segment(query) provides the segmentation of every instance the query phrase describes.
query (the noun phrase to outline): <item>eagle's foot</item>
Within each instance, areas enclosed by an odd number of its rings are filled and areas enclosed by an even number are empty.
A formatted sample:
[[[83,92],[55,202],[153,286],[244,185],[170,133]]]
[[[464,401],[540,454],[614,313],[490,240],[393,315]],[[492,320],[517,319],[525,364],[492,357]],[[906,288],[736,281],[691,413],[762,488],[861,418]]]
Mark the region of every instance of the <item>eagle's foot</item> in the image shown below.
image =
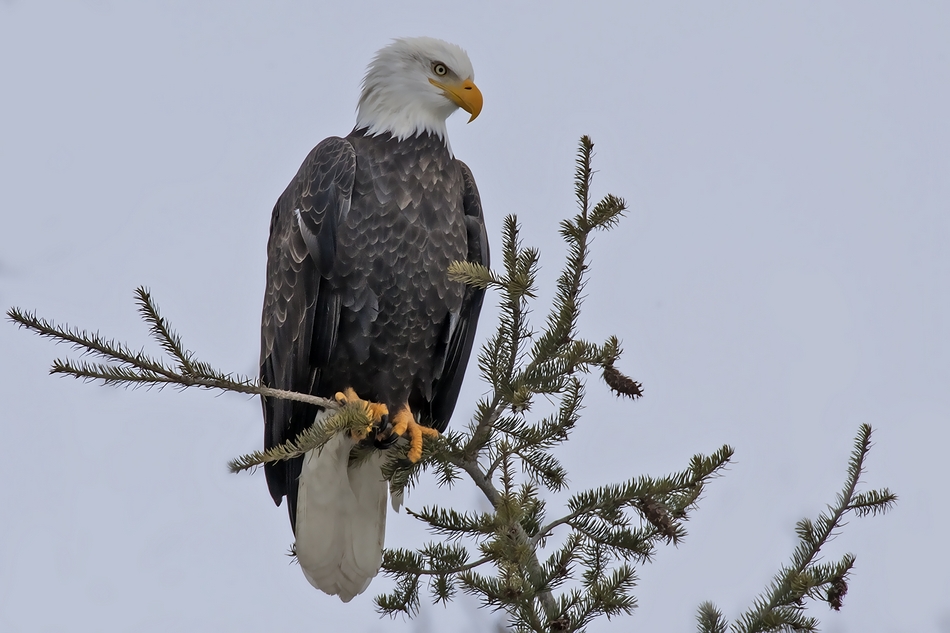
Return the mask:
[[[337,392],[333,399],[339,404],[343,406],[350,404],[358,404],[362,407],[369,421],[368,426],[364,429],[360,429],[350,432],[351,437],[355,440],[360,441],[364,439],[375,429],[383,429],[388,426],[388,407],[384,404],[367,401],[360,398],[352,388],[348,388],[341,392]]]
[[[422,458],[423,436],[434,437],[438,437],[439,433],[434,429],[418,424],[408,405],[404,405],[393,415],[393,436],[403,436],[408,433],[410,444],[407,459],[414,464]]]

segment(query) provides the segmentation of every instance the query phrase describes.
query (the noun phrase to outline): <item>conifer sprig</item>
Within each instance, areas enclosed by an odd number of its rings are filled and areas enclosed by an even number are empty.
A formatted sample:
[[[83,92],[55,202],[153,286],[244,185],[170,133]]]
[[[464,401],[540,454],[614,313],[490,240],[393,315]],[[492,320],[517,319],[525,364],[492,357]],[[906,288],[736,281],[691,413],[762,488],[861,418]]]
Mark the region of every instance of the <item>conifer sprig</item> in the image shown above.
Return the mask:
[[[860,517],[887,512],[897,502],[897,496],[886,488],[864,492],[857,492],[858,483],[865,470],[864,463],[871,445],[872,428],[868,425],[861,424],[848,465],[845,486],[830,506],[814,520],[804,519],[798,522],[795,529],[799,542],[788,565],[782,567],[771,583],[767,591],[757,598],[752,607],[738,618],[731,626],[732,633],[787,632],[817,632],[818,620],[805,614],[806,600],[825,601],[832,609],[839,610],[848,588],[847,582],[855,560],[853,554],[845,554],[838,562],[818,563],[819,552],[843,526],[846,515],[851,512]],[[701,604],[697,618],[700,633],[722,633],[728,626],[721,613],[710,602]]]
[[[370,421],[360,403],[351,403],[339,408],[336,412],[322,420],[319,420],[291,440],[263,451],[255,451],[229,461],[228,466],[231,473],[238,473],[268,463],[292,459],[303,455],[312,450],[319,450],[338,433],[348,432],[352,435],[365,433]]]
[[[135,293],[139,311],[153,338],[171,358],[175,366],[170,365],[141,351],[135,352],[123,343],[104,338],[96,332],[61,326],[15,307],[7,311],[8,318],[22,327],[57,342],[68,344],[83,355],[98,357],[105,362],[77,361],[59,358],[54,360],[50,373],[67,375],[83,380],[99,381],[105,385],[162,388],[169,385],[185,388],[196,387],[301,401],[335,411],[340,407],[335,401],[310,395],[266,387],[258,381],[240,375],[220,372],[207,363],[196,360],[194,354],[183,347],[180,338],[161,315],[149,291],[140,286]]]

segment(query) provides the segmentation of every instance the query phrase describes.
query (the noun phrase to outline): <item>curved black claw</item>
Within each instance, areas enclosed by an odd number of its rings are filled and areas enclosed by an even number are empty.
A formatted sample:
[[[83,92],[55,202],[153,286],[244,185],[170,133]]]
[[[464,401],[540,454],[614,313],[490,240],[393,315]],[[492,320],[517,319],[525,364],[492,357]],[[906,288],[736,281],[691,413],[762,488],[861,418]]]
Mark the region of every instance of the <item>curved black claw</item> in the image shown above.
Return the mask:
[[[374,435],[373,444],[377,449],[386,449],[392,446],[400,437],[391,431],[382,438],[380,434]]]
[[[374,425],[373,434],[373,445],[378,449],[386,449],[393,445],[397,440],[399,436],[393,433],[393,428],[390,422],[390,417],[388,414],[381,417],[378,423]]]

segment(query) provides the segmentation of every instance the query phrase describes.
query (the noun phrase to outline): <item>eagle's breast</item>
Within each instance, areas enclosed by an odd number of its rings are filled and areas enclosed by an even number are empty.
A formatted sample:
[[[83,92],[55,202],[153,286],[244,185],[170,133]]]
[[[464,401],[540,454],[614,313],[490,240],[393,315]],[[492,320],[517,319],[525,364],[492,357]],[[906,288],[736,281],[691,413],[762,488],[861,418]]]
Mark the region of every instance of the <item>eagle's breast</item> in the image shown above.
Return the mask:
[[[371,398],[390,404],[405,402],[414,394],[429,399],[439,360],[439,351],[452,313],[459,313],[465,287],[447,278],[448,265],[467,257],[467,236],[464,219],[462,173],[441,139],[425,134],[399,141],[389,136],[367,137],[357,130],[348,139],[356,153],[356,172],[350,208],[338,231],[338,259],[330,281],[343,298],[340,325],[339,347],[324,378],[328,387],[335,389],[349,386]]]

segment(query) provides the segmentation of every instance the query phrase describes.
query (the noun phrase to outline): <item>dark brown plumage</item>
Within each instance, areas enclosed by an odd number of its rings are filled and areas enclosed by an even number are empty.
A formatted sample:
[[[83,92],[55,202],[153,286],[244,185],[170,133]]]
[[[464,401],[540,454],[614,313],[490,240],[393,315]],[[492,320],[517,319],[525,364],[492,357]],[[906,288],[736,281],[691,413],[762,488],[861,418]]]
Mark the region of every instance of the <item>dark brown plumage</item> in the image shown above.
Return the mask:
[[[451,261],[466,260],[488,265],[488,245],[477,188],[467,165],[453,158],[442,139],[426,132],[400,141],[390,135],[368,136],[358,129],[345,138],[330,137],[312,151],[274,207],[268,250],[267,282],[262,319],[261,380],[268,386],[328,397],[350,386],[364,399],[384,403],[393,411],[406,402],[424,425],[443,431],[453,412],[472,345],[483,292],[449,280],[446,271]],[[265,449],[282,443],[312,424],[318,408],[301,403],[275,399],[264,400]],[[266,465],[265,470],[271,495],[278,504],[287,495],[292,525],[295,521],[296,493],[302,459]]]

